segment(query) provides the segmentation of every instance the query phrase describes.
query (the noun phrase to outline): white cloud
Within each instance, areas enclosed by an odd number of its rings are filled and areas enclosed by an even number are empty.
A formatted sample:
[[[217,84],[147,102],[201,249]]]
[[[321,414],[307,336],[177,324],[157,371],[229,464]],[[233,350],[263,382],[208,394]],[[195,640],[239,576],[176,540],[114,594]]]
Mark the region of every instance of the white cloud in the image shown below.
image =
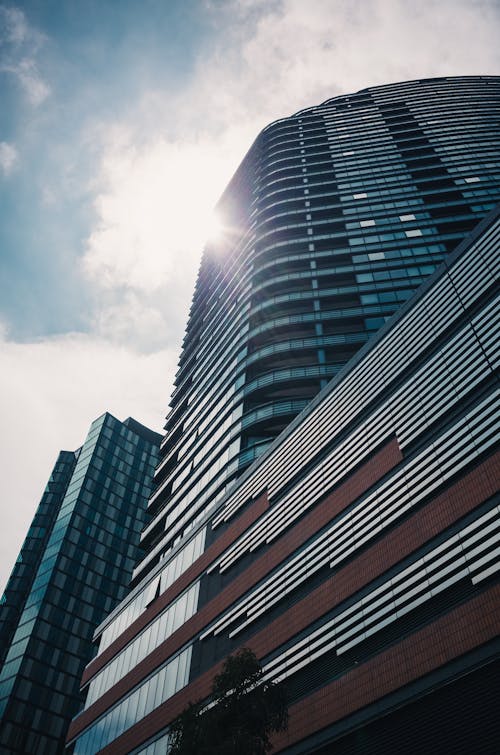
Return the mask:
[[[10,175],[18,159],[18,153],[14,145],[6,142],[0,142],[0,171],[6,176]]]
[[[28,35],[28,28],[23,11],[15,7],[8,7],[0,5],[0,44],[7,43],[18,46],[25,40]]]
[[[16,76],[30,104],[36,107],[39,105],[47,98],[51,91],[49,86],[43,79],[38,69],[38,67],[34,59],[25,57],[15,63],[9,65],[7,64],[2,67],[2,70],[9,72]]]
[[[74,450],[83,443],[91,421],[107,410],[123,421],[128,415],[160,432],[170,393],[177,357],[176,351],[159,350],[153,354],[145,355],[94,337],[72,334],[42,342],[21,344],[8,341],[4,330],[0,334],[0,411],[3,429],[0,440],[0,456],[2,460],[2,538],[0,568],[0,592],[9,574],[42,493],[59,450]]]
[[[23,11],[19,8],[0,5],[0,48],[1,56],[0,71],[12,74],[16,78],[28,101],[34,107],[38,106],[47,98],[51,91],[48,84],[40,73],[37,60],[38,54],[46,39],[44,35],[29,24]]]
[[[198,141],[193,138],[177,142],[167,141],[161,133],[153,133],[148,140],[140,140],[135,130],[117,126],[105,134],[99,172],[94,182],[96,223],[87,241],[82,263],[83,269],[96,288],[95,326],[98,333],[119,342],[131,342],[146,351],[165,343],[172,344],[184,328],[203,245],[210,232],[214,206],[230,177],[242,148],[238,128],[228,129],[220,143],[215,136]]]
[[[205,87],[208,91],[221,92],[228,119],[235,102],[237,114],[244,108],[254,117],[257,111],[276,119],[340,93],[345,93],[369,86],[400,80],[431,76],[486,73],[497,73],[500,55],[497,41],[500,16],[499,4],[485,0],[447,0],[410,3],[405,0],[379,0],[357,3],[350,0],[310,0],[307,4],[300,0],[284,0],[278,5],[240,3],[241,16],[226,37],[214,60],[201,63],[201,77],[209,80]],[[248,8],[262,8],[251,36],[241,38],[241,22]],[[230,69],[223,65],[225,57],[230,59]]]
[[[187,306],[186,289],[192,290],[192,285],[173,285],[169,287],[165,287],[154,295],[146,295],[143,291],[119,290],[110,294],[102,291],[94,322],[94,329],[99,336],[115,344],[126,344],[131,348],[136,348],[143,353],[150,353],[167,347],[173,348],[177,356],[180,345],[180,335],[185,327],[187,316]]]
[[[100,188],[95,201],[97,223],[89,238],[84,261],[85,270],[105,287],[126,285],[145,291],[155,290],[170,280],[181,263],[188,264],[199,257],[210,212],[221,189],[216,155],[212,145],[182,144],[169,143],[157,134],[149,143],[136,144],[122,135],[119,139],[106,145],[98,179]]]

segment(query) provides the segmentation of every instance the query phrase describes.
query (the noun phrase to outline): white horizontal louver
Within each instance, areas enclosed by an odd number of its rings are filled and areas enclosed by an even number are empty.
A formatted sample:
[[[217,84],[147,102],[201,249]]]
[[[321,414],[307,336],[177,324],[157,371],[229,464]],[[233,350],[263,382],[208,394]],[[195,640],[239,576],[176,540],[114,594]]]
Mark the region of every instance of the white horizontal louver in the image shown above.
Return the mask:
[[[400,445],[403,449],[416,439],[431,423],[450,411],[456,405],[482,380],[490,374],[491,368],[471,326],[467,324],[446,346],[428,361],[392,396],[388,402],[380,407],[344,441],[340,444],[316,467],[304,477],[252,527],[211,566],[210,572],[217,568],[224,572],[239,558],[247,552],[254,550],[265,542],[270,542],[341,479],[374,448],[393,432],[397,434]],[[482,323],[483,328],[491,328],[493,320],[486,316]]]
[[[230,633],[231,637],[236,635],[327,563],[332,567],[336,567],[382,530],[420,502],[486,448],[494,444],[499,424],[496,411],[498,391],[487,397],[414,458],[394,473],[373,492],[363,497],[355,508],[339,518],[324,532],[318,536],[305,548],[281,566],[257,588],[234,606],[204,632],[201,639],[224,631],[238,620],[242,620]],[[267,529],[256,528],[252,534],[263,539]],[[241,547],[246,549],[255,547],[249,539],[244,538]],[[230,566],[229,562],[223,560],[220,564],[221,571]],[[235,560],[242,550],[233,552]]]
[[[284,652],[264,667],[266,679],[284,679],[334,647],[339,655],[345,652],[428,600],[444,591],[465,577],[469,577],[474,584],[500,570],[500,507],[496,506],[380,586]]]

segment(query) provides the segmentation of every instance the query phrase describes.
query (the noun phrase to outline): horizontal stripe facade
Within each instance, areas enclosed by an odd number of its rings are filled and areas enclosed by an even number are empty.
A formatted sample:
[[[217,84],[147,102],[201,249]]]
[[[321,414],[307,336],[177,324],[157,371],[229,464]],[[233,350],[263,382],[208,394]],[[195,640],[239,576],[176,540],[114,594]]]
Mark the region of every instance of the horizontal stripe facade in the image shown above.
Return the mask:
[[[456,660],[467,673],[467,653],[489,642],[498,630],[500,508],[498,499],[500,390],[499,300],[500,211],[493,212],[460,244],[471,219],[465,207],[488,198],[485,175],[459,162],[452,125],[445,134],[425,120],[449,96],[454,105],[451,80],[428,83],[425,98],[418,82],[359,93],[355,116],[342,97],[265,129],[258,169],[262,194],[255,206],[259,232],[247,226],[223,272],[201,271],[157,478],[157,489],[150,502],[152,518],[142,534],[146,554],[134,573],[133,591],[96,631],[103,644],[82,678],[89,691],[85,709],[73,721],[69,737],[77,755],[147,752],[189,700],[208,697],[212,680],[228,654],[243,646],[253,648],[268,680],[284,680],[291,693],[289,730],[275,739],[276,751],[299,751],[316,732],[379,700],[400,688]],[[424,277],[425,262],[441,260],[456,243],[459,247],[346,366],[335,363],[335,349],[352,354],[328,323],[338,317],[374,317],[385,313],[386,293],[404,290],[396,280]],[[336,375],[272,443],[259,446],[258,431],[290,410],[276,398],[287,381],[308,390],[308,380]],[[283,193],[295,191],[304,174],[307,178],[307,208],[304,218],[278,217]],[[276,360],[291,350],[305,361],[291,367]],[[250,152],[242,168],[242,187],[255,169]],[[350,127],[365,116],[370,127],[351,138]],[[459,80],[465,98],[474,97],[474,81]],[[300,138],[303,123],[305,158],[289,142]],[[335,183],[325,167],[334,146]],[[330,205],[309,224],[322,196]],[[249,443],[244,449],[233,444],[239,432]],[[245,463],[258,451],[260,459],[245,472]],[[377,211],[358,212],[358,202],[365,202]],[[312,349],[320,364],[305,365]],[[435,163],[421,166],[422,151]],[[305,311],[317,300],[317,316]],[[431,236],[444,246],[432,251]]]

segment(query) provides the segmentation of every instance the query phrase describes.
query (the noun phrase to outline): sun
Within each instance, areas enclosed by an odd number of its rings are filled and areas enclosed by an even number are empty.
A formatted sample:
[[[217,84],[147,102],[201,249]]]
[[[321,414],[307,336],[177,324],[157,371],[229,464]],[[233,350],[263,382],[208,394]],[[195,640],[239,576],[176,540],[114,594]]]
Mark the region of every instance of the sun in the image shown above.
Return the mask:
[[[205,243],[215,243],[221,240],[224,230],[224,226],[220,216],[215,209],[207,218],[205,226]]]

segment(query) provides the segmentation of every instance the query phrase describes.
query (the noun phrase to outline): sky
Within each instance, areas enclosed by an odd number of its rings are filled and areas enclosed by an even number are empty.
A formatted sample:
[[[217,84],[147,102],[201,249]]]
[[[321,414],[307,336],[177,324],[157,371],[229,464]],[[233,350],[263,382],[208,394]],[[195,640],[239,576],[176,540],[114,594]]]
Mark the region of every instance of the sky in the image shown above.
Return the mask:
[[[432,76],[500,73],[500,0],[211,0],[34,0],[13,4],[0,2],[0,507],[0,592],[7,580],[59,450],[74,450],[83,443],[91,421],[107,410],[123,421],[129,415],[156,430],[162,429],[203,244],[213,231],[213,206],[259,131],[270,122],[335,96],[379,84]]]

